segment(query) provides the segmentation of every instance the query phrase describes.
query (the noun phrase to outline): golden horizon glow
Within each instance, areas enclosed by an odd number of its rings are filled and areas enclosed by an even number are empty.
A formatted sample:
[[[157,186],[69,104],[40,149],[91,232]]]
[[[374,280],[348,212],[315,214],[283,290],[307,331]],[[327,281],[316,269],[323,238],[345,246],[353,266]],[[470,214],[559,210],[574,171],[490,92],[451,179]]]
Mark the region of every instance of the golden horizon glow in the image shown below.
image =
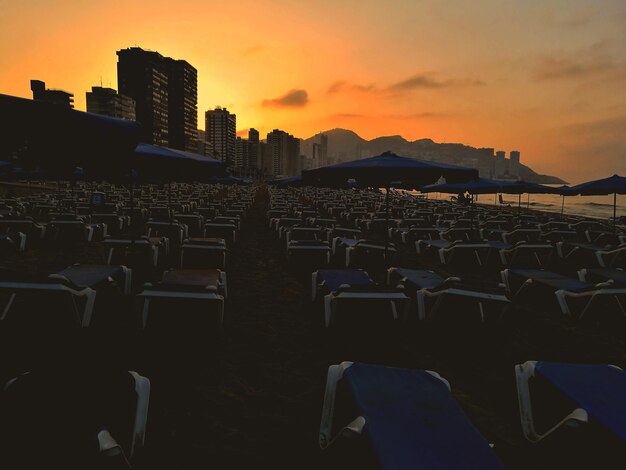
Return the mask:
[[[350,128],[366,140],[385,135],[401,135],[408,140],[423,138],[521,152],[522,161],[538,172],[557,175],[573,183],[626,171],[626,53],[626,6],[620,1],[557,0],[549,3],[531,0],[519,4],[494,0],[475,1],[329,1],[246,0],[231,4],[208,1],[107,1],[33,0],[19,3],[0,0],[3,12],[0,31],[0,93],[31,98],[30,79],[43,79],[48,87],[74,92],[76,109],[85,110],[85,92],[100,84],[117,89],[116,50],[136,46],[190,62],[198,71],[198,128],[204,129],[204,112],[220,104],[237,114],[238,130],[256,127],[262,136],[277,127],[304,139],[331,128]]]

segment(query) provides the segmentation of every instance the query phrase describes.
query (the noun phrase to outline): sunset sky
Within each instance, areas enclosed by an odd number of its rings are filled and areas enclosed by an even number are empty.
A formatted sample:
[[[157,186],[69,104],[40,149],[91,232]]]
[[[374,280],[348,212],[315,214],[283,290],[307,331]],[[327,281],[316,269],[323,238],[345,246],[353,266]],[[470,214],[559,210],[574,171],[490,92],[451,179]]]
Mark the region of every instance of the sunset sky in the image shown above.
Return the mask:
[[[398,134],[410,140],[428,137],[440,142],[459,142],[475,146],[521,151],[522,161],[540,172],[558,175],[572,183],[626,172],[626,4],[623,0],[555,0],[551,1],[475,0],[386,0],[312,0],[308,1],[260,0],[231,2],[204,0],[152,1],[0,0],[0,92],[30,98],[29,80],[43,79],[49,87],[74,92],[76,109],[85,110],[85,92],[99,83],[117,89],[116,50],[137,45],[189,63],[198,69],[199,127],[204,129],[204,111],[220,104],[237,114],[238,129],[258,128],[263,136],[276,127],[303,138],[334,127],[350,128],[365,138]]]

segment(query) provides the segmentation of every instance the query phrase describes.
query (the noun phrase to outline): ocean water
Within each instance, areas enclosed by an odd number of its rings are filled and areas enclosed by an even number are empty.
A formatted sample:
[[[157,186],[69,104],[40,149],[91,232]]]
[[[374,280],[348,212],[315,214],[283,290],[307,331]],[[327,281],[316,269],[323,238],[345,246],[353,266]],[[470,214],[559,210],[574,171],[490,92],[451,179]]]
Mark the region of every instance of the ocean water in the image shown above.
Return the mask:
[[[564,214],[596,218],[606,220],[613,216],[613,195],[606,196],[565,196],[564,201],[563,210]],[[521,197],[521,204],[522,208],[560,213],[561,211],[563,200],[562,196],[549,194],[523,194]],[[617,195],[617,217],[626,216],[626,195]],[[481,204],[489,204],[493,205],[499,196],[486,194],[487,195],[479,195],[475,201]],[[518,206],[518,195],[509,195],[503,194],[502,198],[504,202],[516,207]],[[428,198],[445,199],[449,199],[453,195],[438,193],[429,193]]]

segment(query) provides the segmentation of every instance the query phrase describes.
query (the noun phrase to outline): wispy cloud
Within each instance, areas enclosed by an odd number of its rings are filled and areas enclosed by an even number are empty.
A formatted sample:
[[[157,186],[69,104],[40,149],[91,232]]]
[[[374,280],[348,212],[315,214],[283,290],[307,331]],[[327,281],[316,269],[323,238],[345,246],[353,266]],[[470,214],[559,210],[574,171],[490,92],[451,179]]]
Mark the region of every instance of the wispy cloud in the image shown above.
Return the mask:
[[[366,115],[357,113],[336,113],[329,116],[330,118],[349,119],[362,118],[366,117]]]
[[[533,77],[538,80],[584,79],[612,72],[616,69],[616,65],[609,58],[598,56],[571,55],[560,53],[549,56],[543,57],[538,63],[533,70]]]
[[[469,78],[453,79],[444,79],[446,80],[437,79],[433,73],[420,73],[390,85],[386,90],[393,92],[401,92],[419,89],[431,89],[455,87],[470,86],[482,86],[486,84],[483,81]]]
[[[327,93],[331,94],[338,93],[344,91],[349,91],[370,92],[377,91],[375,84],[369,84],[367,85],[351,83],[347,81],[343,80],[339,80],[332,83],[327,90]]]
[[[309,103],[308,93],[303,89],[292,89],[282,96],[274,99],[267,99],[262,101],[262,106],[267,107],[292,108],[299,108],[304,107]]]

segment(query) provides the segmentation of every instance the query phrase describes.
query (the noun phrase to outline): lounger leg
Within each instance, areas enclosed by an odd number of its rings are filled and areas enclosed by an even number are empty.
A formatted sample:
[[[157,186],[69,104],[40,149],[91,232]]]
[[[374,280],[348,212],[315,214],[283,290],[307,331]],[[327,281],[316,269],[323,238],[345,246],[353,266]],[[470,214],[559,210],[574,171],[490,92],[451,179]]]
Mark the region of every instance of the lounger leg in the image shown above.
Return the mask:
[[[150,302],[151,298],[145,298],[142,312],[141,323],[141,329],[145,329],[147,324],[148,315]]]
[[[354,363],[350,362],[342,362],[341,364],[329,366],[324,399],[323,403],[319,437],[319,444],[322,449],[325,449],[331,442],[332,422],[334,414],[335,404],[336,389],[338,381],[342,378],[345,372]]]
[[[333,298],[332,294],[331,294],[324,296],[324,301],[325,323],[325,327],[329,327],[331,323],[333,315],[333,301],[332,303]]]
[[[534,423],[529,385],[529,379],[534,376],[536,361],[528,361],[515,367],[517,388],[518,392],[518,399],[522,429],[525,436],[530,442],[537,442],[544,438],[566,423],[573,421],[581,423],[588,423],[588,414],[583,408],[576,408],[569,414],[546,432],[542,434],[537,433],[534,427]]]
[[[316,271],[312,273],[311,282],[311,300],[314,301],[316,300],[317,292],[317,278],[318,272]]]
[[[0,316],[0,321],[5,320],[6,317],[15,299],[17,294],[16,293],[12,293],[5,307],[1,317]]]
[[[88,327],[90,324],[94,306],[95,305],[96,291],[92,290],[87,294],[87,299],[83,315],[82,322],[82,327]]]

